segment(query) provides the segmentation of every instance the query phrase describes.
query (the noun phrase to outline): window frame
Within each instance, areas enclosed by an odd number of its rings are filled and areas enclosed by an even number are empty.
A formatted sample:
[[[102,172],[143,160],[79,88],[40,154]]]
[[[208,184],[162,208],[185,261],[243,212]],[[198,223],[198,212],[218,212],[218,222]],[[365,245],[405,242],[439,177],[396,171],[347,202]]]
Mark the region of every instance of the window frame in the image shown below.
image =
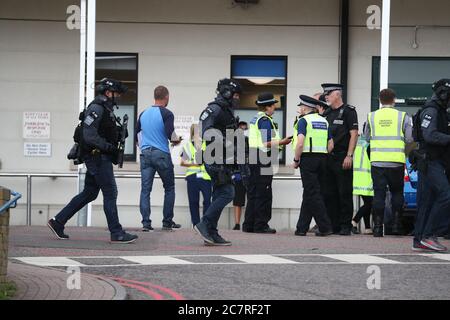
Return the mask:
[[[284,95],[284,105],[280,103],[280,108],[283,112],[283,132],[279,132],[282,138],[286,136],[287,128],[287,100],[288,78],[288,55],[230,55],[230,78],[233,79],[233,73],[234,61],[239,59],[258,60],[284,60],[285,74],[285,84],[283,93]],[[282,155],[280,160],[280,164],[286,165],[286,148],[283,148]],[[254,110],[256,114],[256,108],[248,107],[240,107],[236,110]]]
[[[139,53],[133,52],[135,53],[129,52],[109,52],[101,51],[96,52],[95,57],[104,57],[125,56],[123,55],[134,56],[136,59],[136,104],[131,104],[134,108],[134,117],[133,119],[134,123],[134,127],[136,128],[138,116],[137,114],[138,110],[139,86],[138,88],[139,78]],[[137,163],[137,148],[134,137],[134,132],[128,132],[129,136],[133,136],[133,154],[124,154],[124,162]],[[131,119],[129,117],[129,122]]]

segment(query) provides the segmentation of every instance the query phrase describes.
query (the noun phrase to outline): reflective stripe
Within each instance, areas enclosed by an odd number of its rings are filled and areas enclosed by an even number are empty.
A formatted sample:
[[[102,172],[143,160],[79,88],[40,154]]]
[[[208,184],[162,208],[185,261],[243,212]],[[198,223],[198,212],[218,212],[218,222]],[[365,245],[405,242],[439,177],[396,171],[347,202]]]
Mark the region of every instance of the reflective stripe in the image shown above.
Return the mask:
[[[364,166],[364,162],[366,153],[365,151],[365,147],[362,147],[361,155],[360,164],[358,168],[359,169],[363,168]]]
[[[406,150],[403,148],[371,148],[371,152],[393,152],[391,153],[398,152],[403,152]]]
[[[375,127],[375,112],[373,112],[369,115],[371,115],[370,120],[371,138],[372,140],[372,137],[376,136]]]
[[[404,138],[401,136],[375,136],[370,138],[371,141],[378,141],[382,140],[393,141],[404,141]]]
[[[403,120],[403,114],[402,112],[398,112],[398,117],[397,136],[400,137],[402,136]]]
[[[359,140],[354,152],[353,171],[353,195],[374,196],[372,177],[371,176],[371,164],[368,158],[367,153],[368,144],[364,140]]]
[[[356,190],[365,191],[373,191],[373,188],[367,187],[355,187],[352,189]]]

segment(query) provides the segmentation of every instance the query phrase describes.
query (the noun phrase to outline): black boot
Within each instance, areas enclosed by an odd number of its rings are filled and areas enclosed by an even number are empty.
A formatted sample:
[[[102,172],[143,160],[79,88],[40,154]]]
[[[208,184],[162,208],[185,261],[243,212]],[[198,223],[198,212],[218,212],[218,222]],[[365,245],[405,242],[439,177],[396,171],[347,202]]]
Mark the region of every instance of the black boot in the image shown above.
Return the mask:
[[[394,214],[392,228],[392,234],[395,235],[402,235],[402,228],[401,224],[402,212],[400,211],[395,211]]]
[[[374,213],[373,217],[374,221],[373,236],[376,237],[383,237],[384,232],[383,231],[383,226],[384,210],[374,210]]]

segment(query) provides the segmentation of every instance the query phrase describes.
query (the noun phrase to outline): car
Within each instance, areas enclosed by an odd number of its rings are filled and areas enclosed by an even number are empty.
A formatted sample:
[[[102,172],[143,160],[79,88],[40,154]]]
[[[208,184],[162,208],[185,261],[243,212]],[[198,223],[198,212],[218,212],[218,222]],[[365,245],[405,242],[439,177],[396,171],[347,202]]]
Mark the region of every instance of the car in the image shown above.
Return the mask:
[[[402,220],[402,225],[404,234],[411,234],[414,228],[415,219],[417,214],[417,198],[418,176],[417,172],[412,170],[411,165],[408,159],[405,166],[404,183],[404,208]],[[392,214],[391,205],[391,196],[389,192],[387,192],[385,212],[384,220],[385,230],[385,234],[391,234]]]

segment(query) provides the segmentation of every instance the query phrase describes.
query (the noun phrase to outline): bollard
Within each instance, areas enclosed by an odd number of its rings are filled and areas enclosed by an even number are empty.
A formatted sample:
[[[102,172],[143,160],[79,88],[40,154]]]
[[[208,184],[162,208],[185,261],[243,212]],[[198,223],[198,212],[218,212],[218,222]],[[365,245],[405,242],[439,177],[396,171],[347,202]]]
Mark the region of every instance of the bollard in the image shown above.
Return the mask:
[[[0,214],[0,283],[6,283],[7,268],[8,262],[9,228],[9,222],[10,210],[8,209]],[[11,195],[10,190],[0,187],[0,206],[1,206],[10,200]]]

